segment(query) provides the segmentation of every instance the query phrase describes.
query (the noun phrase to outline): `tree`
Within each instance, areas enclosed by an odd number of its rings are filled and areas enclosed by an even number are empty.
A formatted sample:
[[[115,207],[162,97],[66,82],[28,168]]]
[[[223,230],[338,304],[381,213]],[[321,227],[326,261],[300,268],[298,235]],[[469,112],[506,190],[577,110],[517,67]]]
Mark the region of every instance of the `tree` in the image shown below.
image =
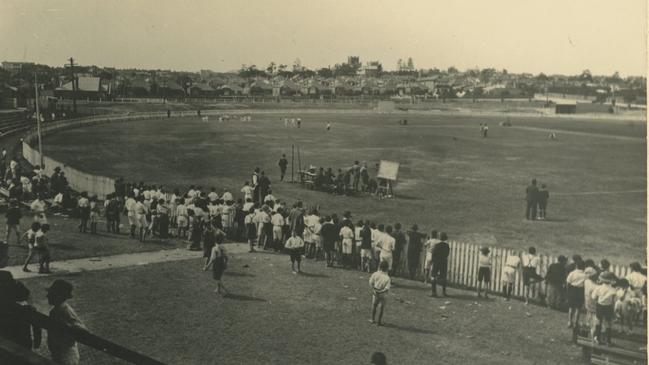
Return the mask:
[[[547,82],[549,78],[548,77],[548,76],[543,73],[539,73],[536,77],[537,81],[542,82]]]
[[[302,71],[303,67],[299,58],[296,58],[293,64],[293,72],[297,72]]]
[[[413,71],[414,69],[414,63],[412,58],[410,56],[407,61],[407,64],[408,70]]]
[[[275,73],[276,69],[276,65],[275,63],[271,61],[271,62],[267,68],[266,69],[266,70],[269,75],[273,75]]]
[[[485,83],[489,83],[492,79],[495,74],[496,74],[496,70],[493,68],[485,68],[480,71],[480,78],[481,82]]]
[[[455,74],[459,73],[458,69],[456,67],[452,66],[449,66],[447,70],[448,74]]]
[[[403,68],[403,62],[401,58],[399,58],[397,62],[397,71],[401,71]]]
[[[185,75],[181,75],[176,78],[176,81],[181,87],[187,96],[189,88],[191,88],[192,84],[192,80],[189,76]]]
[[[582,71],[581,75],[578,77],[581,79],[579,80],[592,82],[592,75],[590,70],[589,69],[585,69],[587,70]]]

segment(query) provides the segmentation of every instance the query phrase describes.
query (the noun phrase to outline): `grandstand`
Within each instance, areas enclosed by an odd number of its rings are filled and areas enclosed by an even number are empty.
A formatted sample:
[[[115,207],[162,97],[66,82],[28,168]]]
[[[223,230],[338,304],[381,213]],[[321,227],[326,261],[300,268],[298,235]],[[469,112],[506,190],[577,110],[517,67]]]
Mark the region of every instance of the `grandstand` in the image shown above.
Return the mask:
[[[6,136],[11,135],[25,131],[29,129],[32,125],[32,123],[29,119],[29,115],[28,111],[24,110],[2,110],[0,113],[0,136]]]

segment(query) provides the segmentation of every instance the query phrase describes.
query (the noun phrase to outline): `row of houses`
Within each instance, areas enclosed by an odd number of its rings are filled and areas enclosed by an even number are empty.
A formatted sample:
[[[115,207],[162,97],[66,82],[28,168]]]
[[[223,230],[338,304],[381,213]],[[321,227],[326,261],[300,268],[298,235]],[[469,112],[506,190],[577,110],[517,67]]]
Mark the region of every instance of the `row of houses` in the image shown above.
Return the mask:
[[[168,98],[181,97],[262,96],[275,97],[287,97],[300,96],[304,97],[355,96],[363,95],[376,96],[409,95],[425,95],[454,98],[477,94],[481,97],[501,97],[505,90],[510,98],[522,94],[513,84],[483,85],[476,79],[437,77],[418,78],[408,77],[353,77],[323,78],[315,77],[302,79],[298,78],[287,79],[281,78],[268,79],[258,78],[247,80],[232,74],[230,77],[222,76],[208,79],[184,80],[144,78],[120,78],[115,83],[112,94],[129,97],[155,96]]]

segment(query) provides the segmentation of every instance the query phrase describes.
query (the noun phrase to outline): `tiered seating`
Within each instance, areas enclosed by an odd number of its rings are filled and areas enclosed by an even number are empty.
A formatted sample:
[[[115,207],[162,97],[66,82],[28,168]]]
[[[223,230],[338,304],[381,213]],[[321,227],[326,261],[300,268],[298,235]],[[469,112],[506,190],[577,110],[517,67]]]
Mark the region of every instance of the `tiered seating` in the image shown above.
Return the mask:
[[[21,132],[26,130],[30,128],[32,123],[28,118],[28,112],[20,110],[14,111],[6,111],[0,112],[0,137],[9,135]]]

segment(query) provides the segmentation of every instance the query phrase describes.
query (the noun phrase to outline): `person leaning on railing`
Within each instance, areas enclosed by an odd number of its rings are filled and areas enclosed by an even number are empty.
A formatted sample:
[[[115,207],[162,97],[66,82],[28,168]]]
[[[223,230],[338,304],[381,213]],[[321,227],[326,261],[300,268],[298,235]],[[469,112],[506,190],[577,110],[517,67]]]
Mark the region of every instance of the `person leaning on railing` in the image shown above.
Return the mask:
[[[61,279],[56,279],[47,291],[48,304],[52,305],[49,315],[51,319],[71,327],[86,330],[86,327],[74,310],[66,301],[72,297],[72,293],[73,287],[71,283]],[[48,330],[47,342],[52,359],[57,363],[63,365],[75,365],[79,364],[80,358],[78,347],[76,342],[70,333],[64,332],[53,328]]]

